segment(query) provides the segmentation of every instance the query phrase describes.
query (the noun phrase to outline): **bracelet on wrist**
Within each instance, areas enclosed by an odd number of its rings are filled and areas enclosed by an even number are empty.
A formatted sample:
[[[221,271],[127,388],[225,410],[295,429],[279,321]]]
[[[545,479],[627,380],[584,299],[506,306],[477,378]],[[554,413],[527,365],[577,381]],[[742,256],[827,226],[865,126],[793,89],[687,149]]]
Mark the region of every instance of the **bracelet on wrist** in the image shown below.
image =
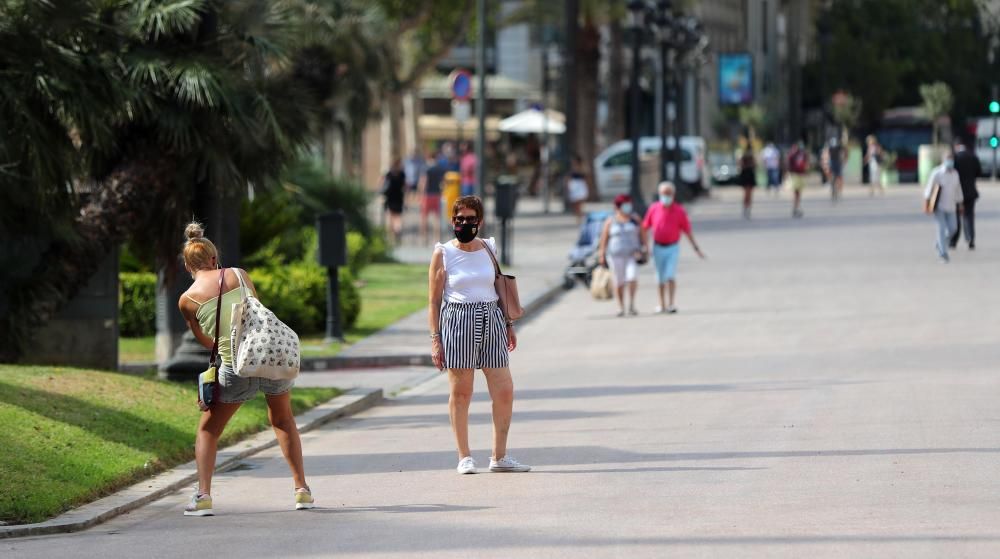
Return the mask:
[[[440,332],[430,333],[430,337],[433,341],[433,339],[437,339],[441,336]]]

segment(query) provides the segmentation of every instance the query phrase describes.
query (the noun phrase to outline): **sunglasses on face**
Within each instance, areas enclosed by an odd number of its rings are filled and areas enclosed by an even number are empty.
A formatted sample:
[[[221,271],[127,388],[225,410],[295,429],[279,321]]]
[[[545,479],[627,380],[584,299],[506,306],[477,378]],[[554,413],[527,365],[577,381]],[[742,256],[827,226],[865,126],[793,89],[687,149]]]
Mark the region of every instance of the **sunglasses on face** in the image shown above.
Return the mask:
[[[457,215],[453,217],[453,222],[457,224],[470,224],[475,223],[479,220],[476,215],[468,216]]]

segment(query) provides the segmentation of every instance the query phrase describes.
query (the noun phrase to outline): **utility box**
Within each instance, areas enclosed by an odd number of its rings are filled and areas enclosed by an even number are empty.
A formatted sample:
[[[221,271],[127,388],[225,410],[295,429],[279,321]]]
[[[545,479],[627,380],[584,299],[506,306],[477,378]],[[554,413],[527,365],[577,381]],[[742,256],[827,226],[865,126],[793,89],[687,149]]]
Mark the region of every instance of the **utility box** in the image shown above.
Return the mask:
[[[329,213],[318,216],[317,221],[318,247],[318,263],[325,267],[339,267],[347,265],[348,256],[346,238],[345,216],[340,210]]]
[[[516,206],[517,196],[519,184],[517,177],[510,175],[502,175],[497,178],[495,184],[495,206],[494,208],[495,216],[501,219],[510,219],[514,217]]]

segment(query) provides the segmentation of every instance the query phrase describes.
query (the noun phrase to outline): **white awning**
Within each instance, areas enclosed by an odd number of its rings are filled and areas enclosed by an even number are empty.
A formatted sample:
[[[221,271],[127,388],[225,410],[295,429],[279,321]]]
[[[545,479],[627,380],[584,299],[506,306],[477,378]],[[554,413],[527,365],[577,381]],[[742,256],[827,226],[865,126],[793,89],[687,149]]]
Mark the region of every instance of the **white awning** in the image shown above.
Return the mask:
[[[500,131],[504,132],[522,134],[540,134],[546,131],[550,134],[565,134],[564,114],[550,109],[544,112],[538,109],[529,109],[502,120],[499,124]]]

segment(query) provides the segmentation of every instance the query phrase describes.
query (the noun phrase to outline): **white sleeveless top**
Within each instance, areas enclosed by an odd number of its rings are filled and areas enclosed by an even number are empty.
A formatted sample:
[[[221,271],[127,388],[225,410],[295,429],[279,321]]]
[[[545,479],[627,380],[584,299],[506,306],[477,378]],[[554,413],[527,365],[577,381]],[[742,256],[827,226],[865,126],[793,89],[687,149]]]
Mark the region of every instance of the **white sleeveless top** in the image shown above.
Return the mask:
[[[446,277],[446,282],[443,295],[444,302],[459,303],[495,302],[498,298],[494,285],[495,279],[495,269],[492,258],[486,251],[491,250],[496,251],[495,241],[492,237],[484,240],[488,247],[471,252],[464,251],[456,247],[450,242],[435,244],[435,251],[442,251]]]

